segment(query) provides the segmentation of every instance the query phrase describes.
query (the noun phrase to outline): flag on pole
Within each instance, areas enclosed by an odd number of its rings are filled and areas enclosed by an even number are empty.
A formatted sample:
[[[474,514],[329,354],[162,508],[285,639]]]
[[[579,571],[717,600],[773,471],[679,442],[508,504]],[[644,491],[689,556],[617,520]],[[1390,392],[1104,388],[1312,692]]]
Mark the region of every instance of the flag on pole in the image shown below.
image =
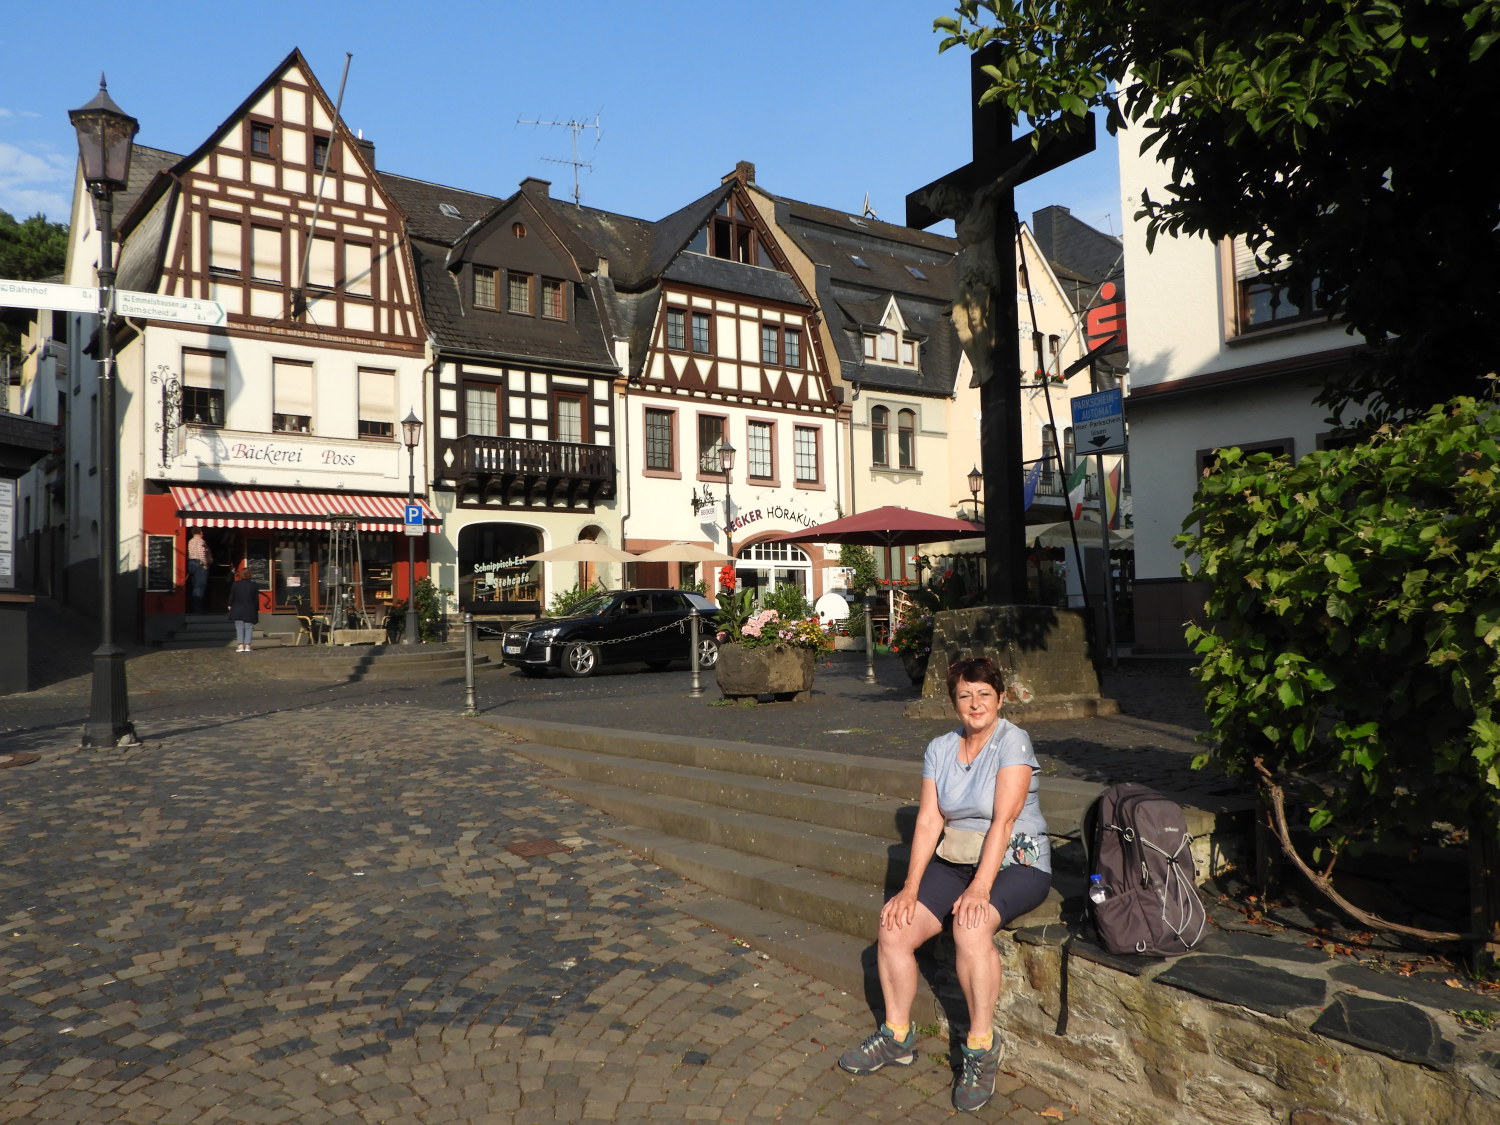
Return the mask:
[[[1104,495],[1106,506],[1106,525],[1112,529],[1118,528],[1120,520],[1119,504],[1122,479],[1122,466],[1118,462],[1109,472],[1106,477]]]
[[[1038,459],[1027,472],[1024,479],[1024,502],[1023,509],[1029,509],[1033,504],[1041,475],[1043,462]]]
[[[1085,461],[1080,459],[1067,481],[1067,489],[1070,519],[1077,520],[1081,517],[1086,495],[1087,471],[1087,465]]]

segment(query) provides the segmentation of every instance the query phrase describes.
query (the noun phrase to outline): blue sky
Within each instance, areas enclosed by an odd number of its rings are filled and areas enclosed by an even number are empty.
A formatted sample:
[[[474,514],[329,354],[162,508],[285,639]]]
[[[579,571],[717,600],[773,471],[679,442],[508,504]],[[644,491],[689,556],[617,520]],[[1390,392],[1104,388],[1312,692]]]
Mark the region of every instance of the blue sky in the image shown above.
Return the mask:
[[[855,212],[866,196],[881,219],[904,223],[905,194],[969,160],[967,57],[958,49],[939,56],[931,19],[950,10],[941,0],[767,0],[742,6],[670,0],[582,0],[550,4],[457,0],[435,3],[245,0],[70,0],[65,21],[50,4],[15,5],[0,24],[0,53],[7,60],[0,89],[0,207],[21,218],[38,212],[65,222],[77,149],[66,111],[91,100],[103,70],[115,101],[142,123],[137,142],[175,152],[189,152],[296,46],[333,99],[347,52],[353,53],[343,107],[345,123],[375,142],[381,169],[474,191],[506,196],[528,175],[552,180],[554,197],[572,197],[570,130],[518,124],[517,120],[599,120],[603,135],[579,135],[583,203],[648,219],[657,219],[707,191],[740,160],[752,161],[766,191]],[[1056,202],[1103,231],[1121,232],[1114,140],[1102,135],[1100,151],[1019,190],[1019,215]]]

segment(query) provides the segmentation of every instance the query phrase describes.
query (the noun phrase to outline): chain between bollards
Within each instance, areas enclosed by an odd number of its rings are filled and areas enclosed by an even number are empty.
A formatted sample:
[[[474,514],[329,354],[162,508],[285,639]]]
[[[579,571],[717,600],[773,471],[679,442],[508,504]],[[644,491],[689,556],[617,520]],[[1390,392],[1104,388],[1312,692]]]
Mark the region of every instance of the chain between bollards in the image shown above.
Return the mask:
[[[478,714],[475,693],[475,677],[474,654],[475,631],[474,618],[472,612],[466,612],[462,615],[465,643],[465,664],[466,674],[465,697],[465,709],[463,713],[470,716]]]
[[[699,643],[700,637],[700,616],[697,606],[693,605],[690,611],[690,619],[691,649],[690,656],[691,680],[690,697],[699,699],[704,693],[701,683]]]

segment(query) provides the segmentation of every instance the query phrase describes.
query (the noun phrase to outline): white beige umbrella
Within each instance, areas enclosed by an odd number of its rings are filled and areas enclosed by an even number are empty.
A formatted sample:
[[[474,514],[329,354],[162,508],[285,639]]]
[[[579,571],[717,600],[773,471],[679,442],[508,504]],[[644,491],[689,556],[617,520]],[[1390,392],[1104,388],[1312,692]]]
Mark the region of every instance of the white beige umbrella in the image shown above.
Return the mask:
[[[569,544],[526,557],[528,561],[551,562],[635,562],[639,556],[602,543],[590,540],[580,540]]]
[[[1025,528],[1025,537],[1027,544],[1038,544],[1045,548],[1069,548],[1073,544],[1068,520],[1042,525],[1030,525]],[[1100,546],[1101,530],[1099,522],[1083,519],[1075,523],[1079,547],[1096,547]],[[1133,547],[1133,537],[1129,529],[1110,529],[1109,540],[1111,549],[1126,549]]]
[[[705,563],[722,563],[734,561],[731,557],[721,552],[683,541],[676,541],[633,556],[631,561],[644,562],[667,562],[672,561],[698,564]]]

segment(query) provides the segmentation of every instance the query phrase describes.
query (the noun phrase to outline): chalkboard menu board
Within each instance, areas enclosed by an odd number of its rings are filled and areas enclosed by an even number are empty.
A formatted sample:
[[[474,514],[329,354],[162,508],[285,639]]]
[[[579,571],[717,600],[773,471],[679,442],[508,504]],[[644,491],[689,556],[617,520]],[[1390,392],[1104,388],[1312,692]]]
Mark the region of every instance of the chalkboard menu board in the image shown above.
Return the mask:
[[[175,585],[175,537],[147,535],[146,558],[147,580],[146,588],[148,592],[171,592]]]
[[[253,580],[263,592],[271,589],[271,575],[270,542],[263,540],[251,540],[246,546],[245,566],[249,578]]]

